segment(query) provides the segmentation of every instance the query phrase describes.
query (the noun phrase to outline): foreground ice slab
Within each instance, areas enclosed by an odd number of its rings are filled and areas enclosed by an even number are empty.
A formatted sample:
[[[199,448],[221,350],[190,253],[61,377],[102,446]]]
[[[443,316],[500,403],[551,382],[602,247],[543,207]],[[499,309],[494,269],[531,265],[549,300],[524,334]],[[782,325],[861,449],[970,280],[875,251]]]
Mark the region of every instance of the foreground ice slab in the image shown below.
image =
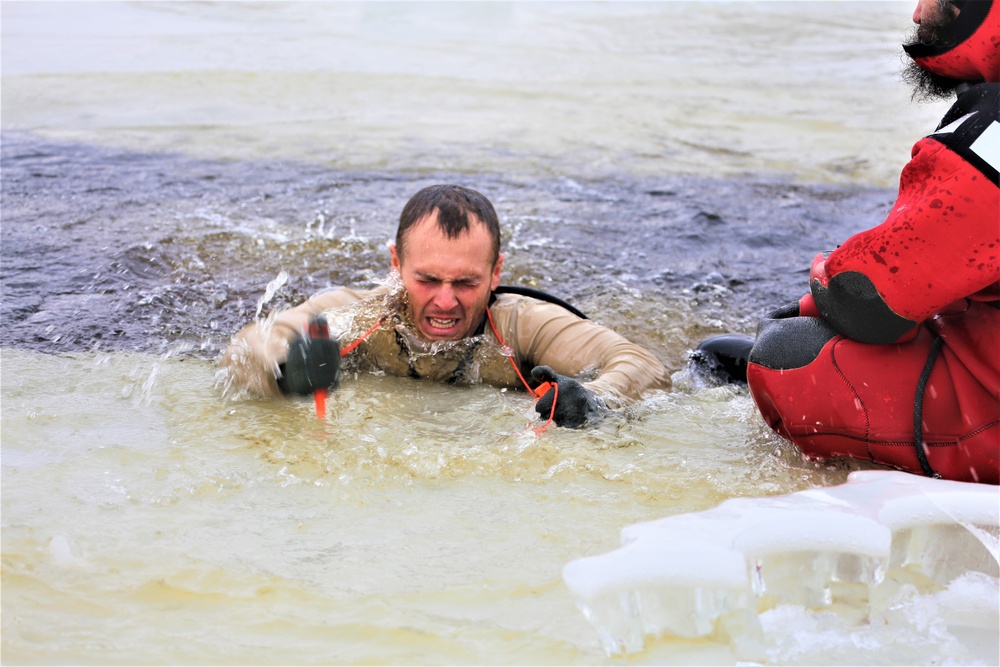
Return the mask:
[[[853,473],[843,485],[776,497],[732,499],[704,512],[676,516],[629,526],[622,530],[622,547],[610,553],[569,562],[562,574],[585,616],[597,628],[608,654],[641,650],[648,636],[711,637],[730,642],[735,655],[748,660],[763,659],[765,641],[761,615],[782,605],[833,612],[853,623],[865,624],[877,613],[890,614],[890,589],[896,594],[904,584],[923,591],[940,592],[958,578],[973,573],[987,581],[985,598],[991,598],[992,583],[999,575],[998,526],[1000,522],[1000,491],[997,487],[929,479],[899,472],[863,471]],[[988,599],[985,615],[964,621],[996,632],[997,605]]]

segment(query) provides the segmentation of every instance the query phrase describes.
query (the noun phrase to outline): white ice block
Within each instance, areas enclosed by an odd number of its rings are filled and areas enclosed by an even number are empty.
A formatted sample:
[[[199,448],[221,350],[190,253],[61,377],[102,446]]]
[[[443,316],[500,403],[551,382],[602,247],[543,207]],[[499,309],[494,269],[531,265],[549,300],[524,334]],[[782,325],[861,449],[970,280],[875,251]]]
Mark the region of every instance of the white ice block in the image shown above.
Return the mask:
[[[860,608],[858,618],[867,618],[869,602],[890,566],[917,568],[944,587],[955,577],[973,570],[997,577],[997,535],[1000,524],[1000,492],[997,487],[923,478],[902,472],[866,471],[853,473],[843,485],[775,497],[731,499],[710,510],[631,525],[622,529],[622,547],[609,553],[569,562],[562,575],[585,615],[598,630],[609,652],[642,648],[642,635],[666,634],[689,637],[728,634],[733,645],[754,646],[759,643],[760,620],[749,617],[777,604],[828,606],[837,601]],[[921,550],[932,556],[921,559]]]

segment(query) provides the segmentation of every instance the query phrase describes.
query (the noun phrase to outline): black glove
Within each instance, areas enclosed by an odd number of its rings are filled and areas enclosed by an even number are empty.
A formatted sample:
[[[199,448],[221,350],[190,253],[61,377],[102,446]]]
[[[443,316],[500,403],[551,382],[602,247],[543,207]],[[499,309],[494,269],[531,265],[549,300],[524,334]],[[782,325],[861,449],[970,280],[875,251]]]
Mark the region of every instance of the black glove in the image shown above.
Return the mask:
[[[589,423],[597,423],[606,408],[602,400],[593,392],[574,379],[556,374],[549,366],[536,366],[531,372],[532,378],[540,383],[549,382],[555,383],[559,390],[553,419],[558,426],[578,428]],[[548,418],[551,412],[555,391],[551,389],[535,403],[535,410],[544,418]]]
[[[280,374],[277,380],[278,385],[283,394],[311,395],[316,389],[334,389],[338,385],[340,364],[340,347],[337,340],[326,337],[306,337],[299,335],[289,343],[288,356],[284,364],[279,366]]]
[[[689,366],[701,377],[714,380],[722,384],[747,384],[747,363],[754,341],[754,337],[738,334],[722,334],[705,339],[689,356]]]
[[[840,333],[823,318],[800,316],[800,306],[796,303],[766,315],[758,325],[757,339],[749,356],[749,362],[773,370],[788,370],[805,367],[815,360],[829,341]]]

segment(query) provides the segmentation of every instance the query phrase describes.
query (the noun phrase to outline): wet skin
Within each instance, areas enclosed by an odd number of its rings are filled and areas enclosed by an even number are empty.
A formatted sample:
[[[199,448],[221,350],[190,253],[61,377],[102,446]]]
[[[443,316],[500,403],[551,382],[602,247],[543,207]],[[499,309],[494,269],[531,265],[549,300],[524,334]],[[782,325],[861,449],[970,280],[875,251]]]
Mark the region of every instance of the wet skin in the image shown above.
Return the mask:
[[[438,225],[436,211],[417,222],[407,231],[401,253],[394,244],[390,248],[393,269],[399,272],[408,298],[409,314],[420,335],[428,341],[459,340],[472,334],[482,322],[491,292],[499,285],[503,254],[493,261],[492,241],[486,225],[470,214],[470,227],[454,238],[449,238]]]

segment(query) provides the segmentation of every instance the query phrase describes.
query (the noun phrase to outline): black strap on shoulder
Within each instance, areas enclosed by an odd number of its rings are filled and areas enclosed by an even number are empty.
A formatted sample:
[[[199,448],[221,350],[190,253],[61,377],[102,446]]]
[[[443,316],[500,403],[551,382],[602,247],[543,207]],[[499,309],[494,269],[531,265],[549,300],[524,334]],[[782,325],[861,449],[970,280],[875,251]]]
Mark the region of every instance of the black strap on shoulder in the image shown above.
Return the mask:
[[[929,477],[940,477],[929,464],[923,441],[922,424],[922,411],[925,391],[928,380],[934,364],[939,355],[943,340],[939,337],[935,336],[928,353],[928,357],[917,385],[914,412],[914,444],[918,460],[925,475]]]
[[[561,306],[573,314],[583,319],[589,319],[585,314],[573,306],[559,298],[542,291],[527,287],[504,285],[500,285],[494,290],[494,294],[505,294],[503,293],[516,294],[534,298]]]

